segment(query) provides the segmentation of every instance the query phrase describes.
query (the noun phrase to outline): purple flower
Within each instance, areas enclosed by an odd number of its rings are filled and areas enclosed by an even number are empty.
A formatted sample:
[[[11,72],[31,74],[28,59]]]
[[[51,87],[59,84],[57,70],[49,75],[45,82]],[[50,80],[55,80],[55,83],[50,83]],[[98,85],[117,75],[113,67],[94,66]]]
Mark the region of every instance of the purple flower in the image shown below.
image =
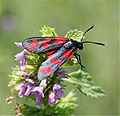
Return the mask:
[[[55,85],[54,83],[53,90],[55,92],[59,90],[64,88],[63,87],[61,84],[56,83]]]
[[[16,74],[22,76],[26,75],[26,72],[24,71],[17,71]]]
[[[36,106],[42,105],[43,101],[42,100],[44,96],[43,91],[46,87],[47,86],[46,81],[46,79],[45,79],[43,80],[42,80],[39,86],[40,87],[35,87],[32,91],[32,96],[33,94],[36,98]]]
[[[28,52],[25,48],[23,51],[15,55],[15,60],[19,60],[20,61],[20,65],[19,69],[22,70],[26,69],[25,68],[26,61],[25,56],[26,52],[27,54]],[[15,43],[18,47],[22,47],[23,49],[22,43],[19,43],[15,42]]]
[[[46,79],[45,79],[41,81],[40,86],[41,88],[42,86],[44,90],[45,89],[47,85],[46,83]]]
[[[54,94],[56,93],[52,92],[49,94],[49,104],[54,104],[58,103],[58,97]]]
[[[63,78],[67,78],[67,73],[66,75],[67,71],[65,68],[60,68],[57,72],[58,77]]]
[[[63,86],[60,84],[56,83],[55,85],[54,83],[53,90],[54,91],[49,94],[49,104],[54,104],[58,103],[58,99],[60,99],[64,94],[63,90],[62,92]]]
[[[22,43],[15,42],[15,45],[19,46],[17,47],[22,47],[23,49]]]
[[[19,90],[18,96],[21,97],[23,97],[26,91],[27,85],[22,83],[23,84],[19,84],[16,88],[16,90]]]
[[[15,60],[19,60],[23,61],[25,59],[24,54],[27,53],[28,53],[28,51],[24,49],[24,50],[16,55],[15,56]]]
[[[27,83],[23,84],[25,83],[19,84],[16,88],[16,90],[19,90],[18,96],[21,97],[23,97],[25,95],[26,96],[30,95],[32,90],[34,87],[34,81],[33,81],[30,79],[26,79]]]
[[[26,81],[32,84],[36,83],[31,79],[25,79]]]
[[[36,106],[42,105],[43,101],[42,100],[44,96],[43,91],[43,89],[42,91],[40,87],[35,87],[32,91],[32,96],[33,94],[36,98]]]
[[[59,91],[56,92],[56,96],[59,98],[62,98],[60,97],[64,96],[64,91],[59,90]]]
[[[30,95],[33,88],[34,88],[34,84],[35,82],[31,79],[24,79],[28,82],[27,85],[28,83],[26,90],[26,91],[24,95],[28,96],[29,95]]]
[[[15,60],[24,60],[24,53],[22,52],[20,54],[19,52],[16,56],[15,54]]]
[[[37,92],[36,99],[36,106],[42,105],[43,103],[42,99],[43,97],[43,93],[41,93]]]
[[[34,87],[34,85],[28,84],[28,85],[24,94],[25,95],[27,96],[31,94],[31,91]]]
[[[26,60],[25,59],[21,61],[20,60],[20,65],[19,69],[22,70],[26,69],[25,68]]]
[[[54,84],[53,88],[53,92],[55,92],[56,96],[59,98],[61,98],[64,94],[63,90],[62,92],[63,86],[61,84],[55,83],[57,84]]]
[[[24,50],[16,55],[15,54],[15,59],[18,60],[20,60],[20,65],[19,69],[22,70],[26,69],[25,68],[26,61],[25,56],[24,54],[29,52],[28,51],[24,49]]]
[[[26,74],[28,73],[22,70],[26,67],[21,67],[20,65],[19,69],[22,71],[18,71],[14,74],[21,76],[22,76],[26,79],[30,77],[30,75]]]

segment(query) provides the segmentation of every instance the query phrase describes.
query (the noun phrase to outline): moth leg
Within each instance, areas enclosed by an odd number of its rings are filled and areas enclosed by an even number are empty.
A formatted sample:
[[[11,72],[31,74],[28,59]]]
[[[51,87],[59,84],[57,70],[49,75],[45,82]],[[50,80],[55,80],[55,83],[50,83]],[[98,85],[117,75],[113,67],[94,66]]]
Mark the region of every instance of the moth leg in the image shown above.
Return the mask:
[[[85,68],[84,65],[82,65],[81,59],[79,54],[75,53],[74,55],[76,58],[81,67],[82,70]]]

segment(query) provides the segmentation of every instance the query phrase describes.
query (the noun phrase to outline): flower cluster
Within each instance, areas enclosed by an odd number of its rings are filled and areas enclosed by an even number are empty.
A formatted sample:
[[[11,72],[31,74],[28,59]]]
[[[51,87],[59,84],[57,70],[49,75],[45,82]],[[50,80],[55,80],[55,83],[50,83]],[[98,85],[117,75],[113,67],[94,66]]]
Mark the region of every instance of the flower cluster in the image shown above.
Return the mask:
[[[24,49],[20,54],[19,52],[16,56],[15,54],[15,59],[19,61],[20,66],[18,67],[16,68],[18,68],[15,74],[21,77],[23,77],[23,78],[18,84],[15,89],[17,92],[18,90],[18,96],[21,98],[25,96],[31,96],[29,95],[35,96],[36,100],[36,106],[42,105],[44,101],[44,99],[49,99],[47,100],[49,104],[54,104],[58,103],[59,100],[64,94],[63,90],[62,92],[63,87],[60,83],[62,82],[60,80],[67,77],[67,70],[64,68],[60,68],[57,72],[57,74],[56,72],[58,78],[57,78],[53,81],[54,80],[47,78],[49,79],[45,79],[39,82],[36,77],[37,75],[37,74],[33,76],[31,76],[33,71],[35,73],[37,73],[37,70],[33,69],[33,70],[30,71],[32,72],[25,70],[27,69],[26,67],[30,66],[28,62],[28,61],[31,56],[30,52],[28,52],[28,51]],[[18,47],[22,47],[23,48],[22,44],[20,43],[15,42],[15,43]],[[40,64],[36,64],[39,65],[36,67],[40,66]],[[46,84],[49,83],[49,85]],[[34,57],[33,59],[35,59]],[[53,85],[50,85],[51,84]]]

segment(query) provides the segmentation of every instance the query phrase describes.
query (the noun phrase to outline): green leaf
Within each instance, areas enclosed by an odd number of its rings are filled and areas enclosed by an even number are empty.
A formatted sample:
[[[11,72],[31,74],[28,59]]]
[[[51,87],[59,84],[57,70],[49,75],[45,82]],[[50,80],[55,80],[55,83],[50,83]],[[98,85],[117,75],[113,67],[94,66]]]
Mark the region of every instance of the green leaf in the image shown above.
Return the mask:
[[[57,105],[56,105],[58,110],[59,109],[61,110],[58,112],[58,116],[64,116],[62,115],[67,116],[68,116],[72,115],[75,109],[78,105],[73,102],[75,102],[77,98],[74,96],[76,95],[74,91],[70,91],[67,96],[66,96],[62,98],[61,99]]]
[[[66,81],[76,86],[81,93],[87,96],[93,97],[97,98],[96,97],[100,96],[104,96],[104,91],[100,88],[102,87],[96,86],[95,85],[92,80],[92,78],[89,74],[84,72],[80,70],[77,71],[70,74],[69,75],[68,79],[63,79]]]
[[[34,96],[28,96],[30,97],[26,96],[25,96],[21,98],[17,96],[15,98],[16,102],[23,104],[25,104],[29,106],[36,107],[35,104],[35,100]]]
[[[72,58],[70,58],[67,62],[62,65],[63,66],[71,66],[75,64],[74,62],[76,61]]]
[[[13,67],[12,70],[11,75],[8,76],[11,77],[11,82],[15,84],[14,85],[19,82],[23,80],[25,78],[19,75],[17,75],[17,72],[21,71],[18,67],[17,65],[14,69]]]
[[[73,90],[69,92],[68,95],[60,99],[62,100],[59,102],[59,104],[64,103],[68,103],[76,101],[78,99],[74,96],[76,95],[74,91],[75,90]]]
[[[28,106],[26,105],[24,109],[23,108],[23,112],[24,116],[38,116],[40,111],[42,110],[36,107]]]
[[[72,30],[71,30],[68,32],[67,33],[65,36],[65,37],[73,39],[80,42],[82,38],[83,34],[83,32],[76,29]]]
[[[43,34],[42,37],[54,37],[58,36],[56,32],[55,33],[55,28],[50,28],[49,26],[45,26],[39,31]]]

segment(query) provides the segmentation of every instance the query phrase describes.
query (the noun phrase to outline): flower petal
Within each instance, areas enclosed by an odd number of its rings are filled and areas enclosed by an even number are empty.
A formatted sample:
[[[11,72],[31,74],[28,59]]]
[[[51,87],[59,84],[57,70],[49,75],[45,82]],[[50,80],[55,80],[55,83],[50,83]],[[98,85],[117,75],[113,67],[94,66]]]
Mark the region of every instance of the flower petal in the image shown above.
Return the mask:
[[[42,100],[43,95],[40,93],[36,96],[36,106],[38,106],[42,105],[43,101]]]
[[[17,47],[22,47],[23,49],[22,43],[15,42],[15,45],[19,46]]]
[[[41,87],[46,88],[47,84],[46,83],[46,79],[45,79],[41,81],[40,86]]]
[[[56,92],[57,97],[60,98],[63,96],[64,96],[64,92],[60,90]]]
[[[24,60],[24,58],[25,60],[24,55],[22,51],[20,54],[19,52],[16,56],[15,54],[15,60]]]
[[[54,83],[53,90],[54,92],[58,90],[63,89],[63,86],[60,84],[56,83],[55,85]]]
[[[54,104],[58,103],[58,99],[54,92],[51,92],[49,95],[49,104]]]
[[[21,71],[17,71],[15,74],[17,75],[24,76],[26,73],[27,72]]]
[[[36,83],[31,79],[25,79],[26,81],[32,84]]]
[[[35,87],[32,85],[28,85],[26,91],[24,95],[25,95],[27,96],[31,94],[31,90]]]
[[[25,85],[22,83],[20,84],[16,87],[16,90],[20,90],[22,87],[23,86]]]

